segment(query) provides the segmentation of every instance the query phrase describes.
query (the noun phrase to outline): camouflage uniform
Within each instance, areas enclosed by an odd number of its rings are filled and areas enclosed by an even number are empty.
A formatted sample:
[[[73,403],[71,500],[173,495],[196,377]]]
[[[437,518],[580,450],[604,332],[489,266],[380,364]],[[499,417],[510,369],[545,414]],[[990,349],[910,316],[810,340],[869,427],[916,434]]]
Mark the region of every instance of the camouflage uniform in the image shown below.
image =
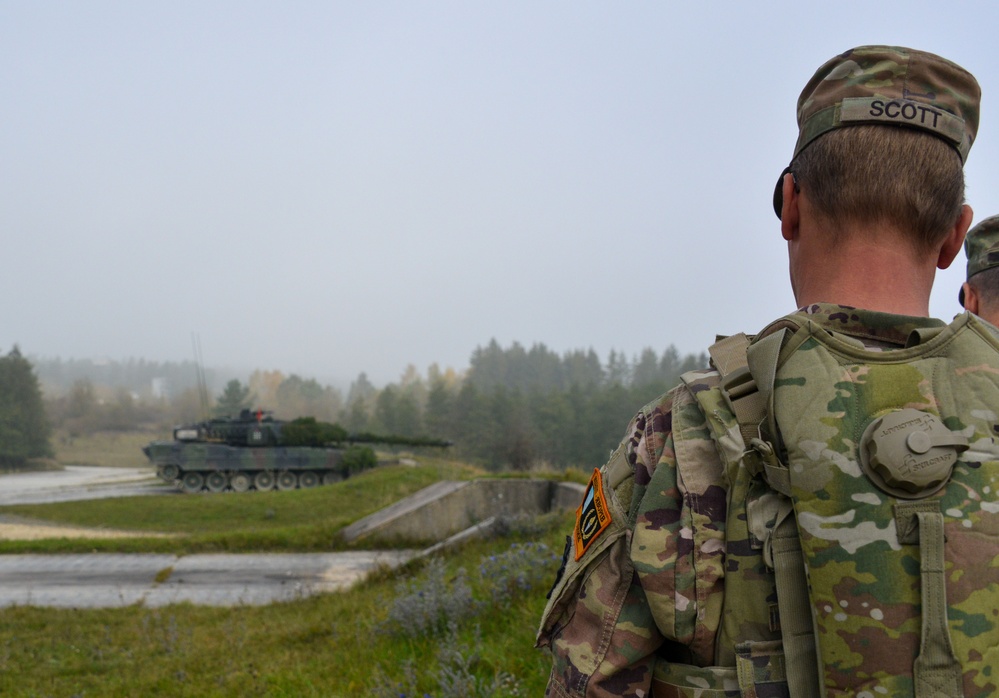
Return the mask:
[[[999,214],[985,219],[976,225],[968,232],[965,242],[965,250],[967,258],[967,268],[966,279],[970,281],[973,277],[982,272],[999,266]],[[963,286],[959,294],[959,301],[964,307],[964,291]]]
[[[663,697],[742,695],[732,676],[749,671],[759,697],[787,695],[783,663],[774,578],[765,563],[762,541],[754,534],[752,502],[766,504],[767,494],[751,492],[757,483],[735,476],[731,465],[740,458],[743,440],[727,438],[726,430],[737,429],[718,389],[720,372],[712,369],[686,374],[682,384],[643,408],[628,426],[626,436],[605,466],[592,479],[547,606],[538,636],[538,646],[551,648],[553,665],[546,696],[565,698],[653,695]],[[974,78],[956,66],[931,55],[885,47],[862,47],[832,59],[818,71],[799,99],[798,119],[801,130],[795,154],[830,129],[862,123],[882,123],[924,129],[948,141],[964,160],[977,130],[978,90]],[[822,327],[874,347],[901,348],[913,330],[944,326],[939,320],[891,315],[820,303],[797,311]],[[728,607],[736,598],[757,600],[737,609]],[[780,181],[774,204],[780,217]]]
[[[539,637],[540,646],[551,646],[555,659],[547,696],[649,696],[657,656],[677,663],[673,671],[695,672],[709,688],[713,666],[735,666],[735,637],[719,643],[722,635],[737,634],[740,639],[781,640],[770,621],[776,596],[772,575],[764,571],[761,553],[743,525],[740,536],[726,535],[728,515],[725,464],[696,398],[698,392],[719,379],[717,371],[707,369],[643,408],[628,426],[626,437],[603,470],[613,526],[601,534],[605,542],[574,564],[571,555],[549,603]],[[797,312],[834,332],[860,339],[870,346],[902,347],[914,329],[944,326],[940,320],[890,315],[819,303]],[[749,583],[757,584],[760,601],[758,624],[724,631],[725,576],[742,566],[753,569]],[[678,433],[673,430],[674,414],[685,413],[684,423],[701,424]]]

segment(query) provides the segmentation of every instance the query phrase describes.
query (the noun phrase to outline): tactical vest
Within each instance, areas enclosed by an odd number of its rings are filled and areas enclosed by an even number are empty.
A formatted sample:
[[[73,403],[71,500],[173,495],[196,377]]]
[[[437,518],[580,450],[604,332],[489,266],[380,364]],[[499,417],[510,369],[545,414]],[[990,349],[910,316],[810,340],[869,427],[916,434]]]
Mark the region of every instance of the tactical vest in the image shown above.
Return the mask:
[[[662,662],[655,673],[654,696],[730,696],[974,698],[999,694],[999,444],[999,340],[993,327],[966,313],[945,327],[915,332],[908,347],[886,351],[870,350],[853,338],[832,333],[800,315],[776,322],[751,343],[744,335],[725,339],[710,349],[719,377],[706,383],[703,373],[685,376],[726,464],[728,494],[725,598],[716,654],[720,667],[696,668]]]

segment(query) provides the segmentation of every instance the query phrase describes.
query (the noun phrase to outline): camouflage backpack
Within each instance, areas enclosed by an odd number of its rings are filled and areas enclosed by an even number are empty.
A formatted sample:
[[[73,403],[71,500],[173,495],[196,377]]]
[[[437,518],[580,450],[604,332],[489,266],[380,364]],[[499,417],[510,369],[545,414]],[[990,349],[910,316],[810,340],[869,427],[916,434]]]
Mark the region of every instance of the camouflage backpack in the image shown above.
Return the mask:
[[[727,467],[728,495],[725,600],[717,644],[722,663],[728,664],[724,648],[731,647],[733,669],[680,667],[661,662],[654,682],[656,696],[899,696],[972,698],[999,694],[999,448],[993,438],[999,430],[999,341],[995,328],[966,313],[947,326],[914,332],[906,348],[884,351],[865,348],[858,340],[826,331],[803,316],[790,316],[770,326],[752,343],[742,334],[714,344],[710,352],[719,375],[705,383],[703,373],[685,376]],[[675,674],[697,670],[696,682]]]

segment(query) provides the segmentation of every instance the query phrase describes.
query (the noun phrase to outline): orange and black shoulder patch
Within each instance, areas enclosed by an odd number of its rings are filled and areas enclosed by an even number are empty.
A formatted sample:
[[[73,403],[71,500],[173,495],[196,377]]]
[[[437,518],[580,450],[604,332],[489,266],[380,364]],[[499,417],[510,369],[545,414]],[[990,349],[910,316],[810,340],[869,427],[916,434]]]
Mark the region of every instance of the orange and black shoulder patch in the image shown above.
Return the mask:
[[[576,562],[582,557],[590,546],[611,523],[611,518],[604,491],[601,473],[599,469],[595,469],[587,488],[582,502],[576,512],[576,524],[574,530],[575,558]]]

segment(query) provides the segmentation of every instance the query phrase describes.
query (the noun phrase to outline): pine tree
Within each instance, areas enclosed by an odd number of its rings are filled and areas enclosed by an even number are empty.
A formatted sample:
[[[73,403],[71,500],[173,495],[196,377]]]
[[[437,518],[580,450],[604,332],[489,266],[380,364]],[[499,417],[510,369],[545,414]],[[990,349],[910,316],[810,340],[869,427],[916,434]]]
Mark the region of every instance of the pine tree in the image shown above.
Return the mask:
[[[250,387],[242,385],[238,379],[232,379],[227,384],[222,394],[217,398],[217,402],[214,411],[217,416],[237,416],[242,410],[250,407],[253,398],[250,394]]]
[[[432,437],[441,438],[453,438],[454,430],[452,420],[452,407],[455,397],[445,381],[440,376],[431,380],[431,385],[428,395],[424,418],[427,434]]]
[[[53,453],[50,442],[50,427],[45,413],[40,386],[31,363],[21,355],[16,345],[10,353],[0,359],[0,465],[18,467],[31,458],[51,457]]]

